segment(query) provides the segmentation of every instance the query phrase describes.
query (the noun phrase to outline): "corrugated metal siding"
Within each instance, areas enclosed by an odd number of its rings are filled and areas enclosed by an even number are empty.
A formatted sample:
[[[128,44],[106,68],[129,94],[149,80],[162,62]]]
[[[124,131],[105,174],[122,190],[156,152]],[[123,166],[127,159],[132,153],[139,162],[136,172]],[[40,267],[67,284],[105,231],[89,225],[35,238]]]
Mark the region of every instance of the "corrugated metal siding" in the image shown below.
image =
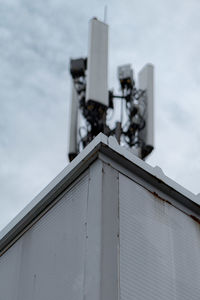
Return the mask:
[[[120,299],[125,300],[133,299],[142,300],[152,299],[157,300],[200,300],[200,225],[185,214],[168,203],[156,197],[151,193],[128,178],[120,174],[119,179],[120,226]]]
[[[86,229],[88,186],[89,178],[88,173],[85,173],[82,179],[77,182],[61,199],[54,207],[50,210],[11,247],[0,259],[0,300],[40,300],[49,299],[47,300],[63,299],[78,300],[83,298],[84,272],[86,240]]]

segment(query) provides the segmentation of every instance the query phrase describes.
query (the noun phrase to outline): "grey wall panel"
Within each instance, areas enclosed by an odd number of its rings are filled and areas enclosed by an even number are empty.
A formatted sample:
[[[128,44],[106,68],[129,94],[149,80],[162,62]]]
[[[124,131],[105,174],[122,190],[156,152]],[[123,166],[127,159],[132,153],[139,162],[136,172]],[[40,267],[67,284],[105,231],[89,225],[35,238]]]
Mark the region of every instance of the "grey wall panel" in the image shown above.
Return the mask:
[[[17,242],[19,243],[14,244],[13,247],[12,251],[9,252],[9,251],[4,254],[0,259],[0,299],[2,300],[6,299],[9,300],[13,299],[17,299],[17,296],[19,288],[19,278],[20,270],[21,254],[22,242],[21,240]]]
[[[63,299],[76,300],[83,299],[84,271],[86,243],[86,230],[85,228],[87,212],[88,183],[89,179],[88,173],[85,173],[80,181],[79,179],[74,186],[65,194],[57,204],[53,207],[16,242],[0,259],[0,299],[5,300],[47,300]]]
[[[171,205],[154,196],[154,195],[125,176],[120,174],[119,181],[120,221],[120,294],[122,300],[130,300],[134,299],[141,300],[153,299],[166,300],[199,300],[200,294],[200,225],[184,213]]]
[[[102,275],[101,282],[102,291],[101,294],[101,300],[116,300],[120,298],[118,298],[119,270],[119,259],[118,255],[119,245],[119,214],[118,216],[119,209],[118,194],[119,196],[118,172],[110,166],[104,163],[103,168],[103,177],[102,184],[103,182],[102,203],[102,247],[101,270]]]
[[[85,275],[86,273],[85,280],[84,295],[84,299],[91,300],[100,300],[101,280],[101,235],[102,213],[102,163],[100,160],[96,160],[90,168],[89,190],[88,197],[88,212],[86,228],[87,232],[86,257],[86,264]]]
[[[111,167],[103,163],[98,159],[90,168],[90,176],[88,202],[87,233],[86,270],[85,278],[86,282],[84,291],[85,297],[84,299],[91,300],[118,300],[118,259],[119,261],[118,252],[119,245],[118,224],[118,172]]]

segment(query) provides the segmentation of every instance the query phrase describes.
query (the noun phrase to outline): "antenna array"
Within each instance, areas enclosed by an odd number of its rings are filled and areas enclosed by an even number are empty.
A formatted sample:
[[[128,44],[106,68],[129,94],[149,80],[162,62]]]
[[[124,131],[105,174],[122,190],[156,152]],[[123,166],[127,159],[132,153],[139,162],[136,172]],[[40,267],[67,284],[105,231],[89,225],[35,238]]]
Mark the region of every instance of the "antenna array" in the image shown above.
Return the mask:
[[[149,64],[145,65],[139,73],[138,80],[139,88],[136,88],[135,78],[130,64],[125,65],[118,67],[118,78],[120,83],[121,95],[115,95],[113,91],[108,91],[108,25],[94,18],[90,21],[89,28],[89,35],[88,58],[70,59],[70,71],[72,78],[72,90],[71,113],[70,131],[69,152],[69,159],[70,161],[96,136],[101,132],[107,135],[115,135],[118,142],[132,149],[140,158],[144,159],[154,149],[153,122],[153,84],[154,70],[153,65]],[[115,110],[115,99],[121,99],[121,120],[115,121],[114,129],[110,128],[107,123],[107,110]],[[80,129],[77,123],[78,110],[80,110],[82,116],[86,123],[86,132],[84,136],[80,136],[79,142],[77,136],[77,128]],[[123,111],[124,105],[126,110],[125,123],[123,121]]]

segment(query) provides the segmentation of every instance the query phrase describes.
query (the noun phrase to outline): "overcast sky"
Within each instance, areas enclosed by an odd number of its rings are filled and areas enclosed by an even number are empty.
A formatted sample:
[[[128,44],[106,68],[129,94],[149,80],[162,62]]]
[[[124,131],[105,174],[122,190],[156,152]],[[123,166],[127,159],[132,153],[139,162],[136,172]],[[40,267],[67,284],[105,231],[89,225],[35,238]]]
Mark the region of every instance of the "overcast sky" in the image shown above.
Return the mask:
[[[117,65],[131,63],[136,74],[146,62],[151,62],[155,67],[155,150],[146,162],[152,165],[157,165],[162,168],[165,174],[196,194],[200,192],[200,119],[199,115],[200,109],[200,1],[196,0],[122,0],[99,1],[95,0],[78,1],[60,0],[0,0],[0,162],[0,230],[53,179],[68,163],[67,157],[70,90],[70,77],[68,71],[69,59],[87,55],[88,21],[95,16],[103,21],[104,5],[108,6],[109,42],[109,87],[119,90],[116,74]]]

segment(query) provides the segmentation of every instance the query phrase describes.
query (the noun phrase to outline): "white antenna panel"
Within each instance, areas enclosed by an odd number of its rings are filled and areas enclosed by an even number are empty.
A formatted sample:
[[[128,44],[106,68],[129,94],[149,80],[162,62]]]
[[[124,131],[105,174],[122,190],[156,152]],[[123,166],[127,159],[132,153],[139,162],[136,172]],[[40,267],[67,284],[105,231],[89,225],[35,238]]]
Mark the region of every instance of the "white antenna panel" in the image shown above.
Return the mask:
[[[151,152],[154,147],[154,68],[152,64],[146,64],[139,73],[138,77],[139,85],[139,89],[144,90],[145,90],[145,100],[144,98],[145,104],[146,109],[145,107],[144,117],[146,125],[143,130],[140,131],[140,138],[144,141],[147,152],[149,151],[149,153]]]
[[[73,81],[72,84],[71,100],[70,119],[70,129],[69,134],[70,132],[69,141],[69,156],[72,155],[77,154],[77,126],[78,108],[78,96],[74,86]]]
[[[88,51],[87,74],[86,98],[86,102],[90,100],[97,102],[103,105],[108,106],[108,25],[102,22],[101,22],[94,18],[90,21],[89,28],[89,44]]]

